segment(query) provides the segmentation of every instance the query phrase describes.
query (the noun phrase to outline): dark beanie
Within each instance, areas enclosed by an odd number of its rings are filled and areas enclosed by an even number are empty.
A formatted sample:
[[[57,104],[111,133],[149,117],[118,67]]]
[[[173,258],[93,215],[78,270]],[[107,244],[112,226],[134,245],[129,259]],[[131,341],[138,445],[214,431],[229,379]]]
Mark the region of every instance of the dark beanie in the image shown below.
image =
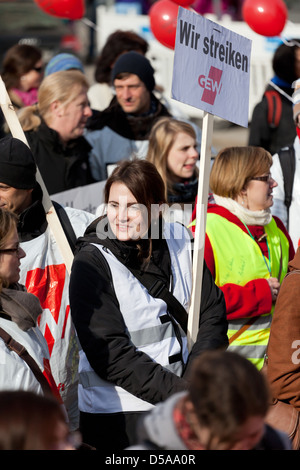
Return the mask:
[[[154,71],[149,60],[140,53],[134,51],[130,51],[130,52],[122,54],[116,61],[112,70],[112,83],[119,73],[129,73],[137,75],[144,84],[149,91],[152,92],[155,86]]]
[[[0,139],[0,182],[17,189],[33,189],[36,185],[36,165],[31,151],[25,143],[18,139],[8,136]]]

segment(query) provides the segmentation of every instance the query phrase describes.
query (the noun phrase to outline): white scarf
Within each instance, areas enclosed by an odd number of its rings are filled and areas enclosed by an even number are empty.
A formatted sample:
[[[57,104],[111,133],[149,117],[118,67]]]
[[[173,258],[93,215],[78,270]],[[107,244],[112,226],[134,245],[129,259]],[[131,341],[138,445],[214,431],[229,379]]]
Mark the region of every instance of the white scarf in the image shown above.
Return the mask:
[[[269,209],[260,210],[256,211],[252,211],[244,207],[236,201],[230,198],[220,196],[213,194],[214,199],[217,204],[227,209],[237,217],[244,223],[247,225],[257,225],[264,226],[271,222],[272,217],[271,210]]]

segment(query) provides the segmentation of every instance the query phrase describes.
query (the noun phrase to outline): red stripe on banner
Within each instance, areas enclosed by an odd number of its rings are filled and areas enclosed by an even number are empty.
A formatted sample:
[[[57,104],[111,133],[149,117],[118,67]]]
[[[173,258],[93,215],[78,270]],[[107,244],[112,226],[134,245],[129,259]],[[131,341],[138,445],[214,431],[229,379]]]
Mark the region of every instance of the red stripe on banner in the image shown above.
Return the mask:
[[[63,339],[64,338],[67,322],[69,315],[70,309],[70,305],[67,305],[66,310],[64,321],[64,325],[63,326],[61,338]]]
[[[38,268],[28,271],[25,284],[28,291],[35,295],[39,298],[41,305],[43,309],[49,309],[56,323],[58,323],[59,314],[60,310],[63,291],[65,282],[66,268],[64,264],[58,265],[50,265],[45,267],[45,269]]]
[[[51,367],[48,359],[44,358],[44,371],[43,373],[47,380],[55,397],[57,398],[60,403],[62,403],[62,400],[57,386],[54,379],[51,371]]]
[[[55,339],[52,334],[50,330],[50,329],[46,323],[45,329],[44,336],[46,340],[48,345],[49,352],[50,358],[51,356],[55,341]]]

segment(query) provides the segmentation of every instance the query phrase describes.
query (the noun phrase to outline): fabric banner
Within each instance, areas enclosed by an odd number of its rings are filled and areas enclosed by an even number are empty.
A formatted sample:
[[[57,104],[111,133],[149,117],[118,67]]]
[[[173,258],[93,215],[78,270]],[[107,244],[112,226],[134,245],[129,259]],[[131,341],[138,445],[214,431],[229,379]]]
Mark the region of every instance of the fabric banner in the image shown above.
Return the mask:
[[[252,41],[204,17],[185,8],[180,7],[178,13],[175,48],[172,87],[172,97],[176,100],[195,107],[239,125],[248,127],[249,90],[250,80],[250,58]]]
[[[70,314],[69,295],[69,275],[62,256],[49,225],[47,229],[42,235],[29,241],[20,243],[27,256],[21,260],[20,283],[26,286],[27,290],[39,298],[43,311],[38,320],[38,325],[47,342],[50,356],[50,364],[53,376],[67,411],[71,429],[78,427],[78,401],[77,397],[78,375],[78,348],[76,335]],[[94,220],[94,216],[79,210],[66,208],[66,212],[77,236],[81,236],[89,224]]]
[[[22,260],[20,278],[20,283],[26,286],[27,290],[39,298],[43,311],[38,320],[38,325],[47,342],[50,356],[50,364],[53,376],[68,413],[70,420],[78,421],[77,400],[77,388],[78,382],[77,371],[78,351],[74,329],[71,322],[68,291],[69,277],[65,265],[58,249],[53,249],[55,242],[53,236],[48,228],[45,235],[21,244],[27,256]]]

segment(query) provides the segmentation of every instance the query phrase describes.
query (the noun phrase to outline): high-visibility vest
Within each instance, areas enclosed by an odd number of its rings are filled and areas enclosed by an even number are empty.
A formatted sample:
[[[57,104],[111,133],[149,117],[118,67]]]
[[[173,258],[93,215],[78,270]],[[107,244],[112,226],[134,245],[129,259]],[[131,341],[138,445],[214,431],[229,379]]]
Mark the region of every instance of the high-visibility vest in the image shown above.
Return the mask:
[[[206,229],[213,251],[215,263],[215,282],[220,287],[228,283],[232,283],[243,286],[252,280],[260,278],[277,277],[281,283],[287,271],[289,256],[289,243],[285,235],[278,227],[274,219],[264,227],[266,232],[270,255],[270,260],[264,257],[258,244],[245,232],[239,227],[218,214],[208,213]],[[230,320],[228,326],[229,348],[243,355],[256,365],[259,370],[262,366],[269,336],[274,306],[269,313],[259,316],[234,320]],[[267,265],[272,269],[270,274]]]
[[[173,325],[167,312],[168,306],[164,300],[152,297],[146,288],[135,277],[113,254],[109,249],[104,249],[102,244],[94,244],[100,251],[106,260],[109,267],[116,297],[126,326],[126,331],[137,350],[145,353],[155,362],[178,376],[182,376],[183,366],[188,358],[188,352],[187,337],[183,330],[179,328],[181,337],[179,341]],[[78,394],[80,411],[88,413],[111,413],[137,411],[146,411],[155,406],[128,392],[123,388],[103,379],[94,371],[83,350],[80,347],[79,356],[79,381]],[[177,223],[169,224],[165,223],[164,228],[164,237],[168,245],[172,268],[172,276],[173,294],[188,312],[192,286],[192,263],[190,235],[183,225]]]

